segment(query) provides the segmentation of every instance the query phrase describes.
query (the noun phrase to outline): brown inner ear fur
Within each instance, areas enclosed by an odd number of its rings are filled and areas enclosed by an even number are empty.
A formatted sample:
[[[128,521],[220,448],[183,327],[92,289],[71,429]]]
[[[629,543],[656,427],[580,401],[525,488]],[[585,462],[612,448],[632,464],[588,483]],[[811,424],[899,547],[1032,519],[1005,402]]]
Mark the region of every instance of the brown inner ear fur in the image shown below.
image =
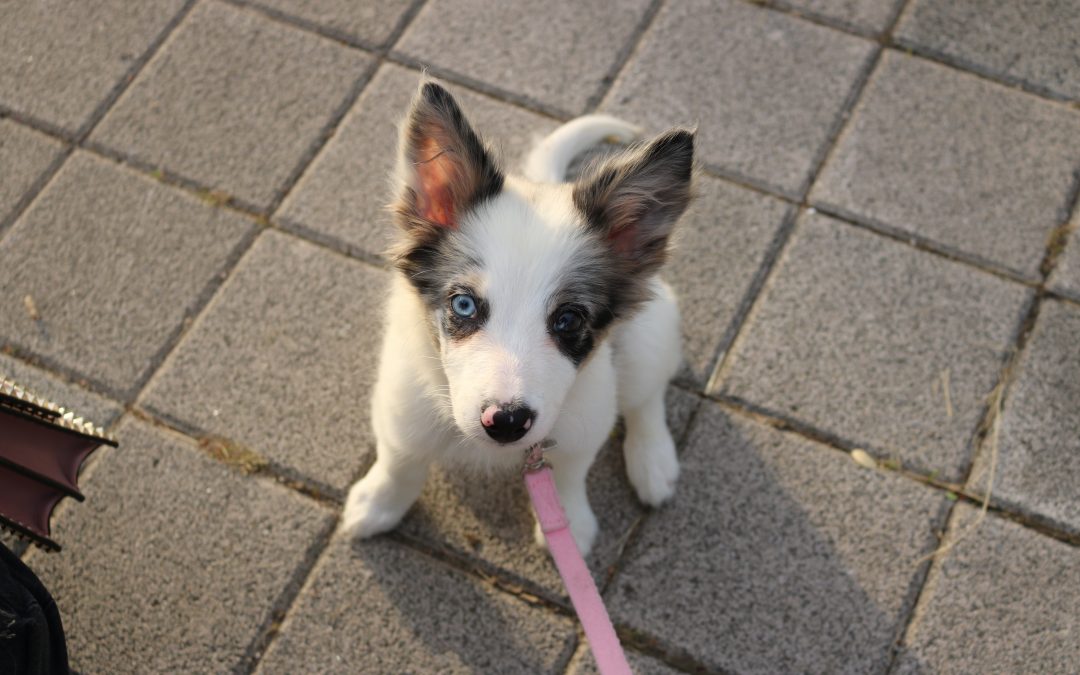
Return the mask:
[[[425,82],[415,99],[402,130],[399,174],[402,180],[398,200],[391,206],[398,227],[405,234],[391,252],[395,264],[422,293],[431,294],[433,281],[429,273],[440,253],[440,244],[447,233],[457,228],[463,215],[482,202],[501,191],[504,179],[479,136],[473,130],[449,92],[433,82]]]
[[[604,239],[612,252],[622,261],[628,273],[646,276],[660,267],[666,259],[669,237],[674,225],[692,199],[693,167],[693,133],[685,130],[673,130],[650,142],[591,168],[574,187],[574,202],[585,215],[588,228]]]
[[[652,297],[649,280],[668,257],[670,232],[693,198],[693,133],[685,130],[673,130],[646,144],[641,145],[589,168],[573,189],[574,204],[585,215],[586,229],[595,235],[606,252],[594,275],[608,291],[604,324],[627,318]]]
[[[404,186],[395,211],[404,217],[397,221],[408,232],[416,220],[427,221],[430,225],[448,228],[457,228],[462,213],[480,201],[494,195],[502,188],[503,178],[479,136],[472,129],[451,95],[439,85],[429,82],[423,85],[413,104],[403,131],[402,155]]]

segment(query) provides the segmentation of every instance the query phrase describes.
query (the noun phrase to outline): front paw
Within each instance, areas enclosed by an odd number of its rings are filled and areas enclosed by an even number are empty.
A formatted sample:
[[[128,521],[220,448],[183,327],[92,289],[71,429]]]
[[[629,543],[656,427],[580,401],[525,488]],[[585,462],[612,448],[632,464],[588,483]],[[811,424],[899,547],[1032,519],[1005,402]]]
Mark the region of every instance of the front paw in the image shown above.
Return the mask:
[[[598,524],[594,514],[589,510],[570,516],[570,530],[580,552],[583,557],[588,557],[598,533]],[[534,525],[534,537],[537,543],[541,548],[548,549],[547,541],[538,521]]]
[[[679,472],[679,465],[672,436],[665,429],[663,434],[645,440],[638,436],[626,437],[626,447],[627,471],[629,479],[642,503],[652,507],[658,507],[670,499],[674,494]]]
[[[380,489],[365,480],[361,480],[352,486],[347,497],[340,528],[347,536],[360,539],[368,538],[393,529],[400,521],[408,507],[402,509],[384,496],[380,498]]]

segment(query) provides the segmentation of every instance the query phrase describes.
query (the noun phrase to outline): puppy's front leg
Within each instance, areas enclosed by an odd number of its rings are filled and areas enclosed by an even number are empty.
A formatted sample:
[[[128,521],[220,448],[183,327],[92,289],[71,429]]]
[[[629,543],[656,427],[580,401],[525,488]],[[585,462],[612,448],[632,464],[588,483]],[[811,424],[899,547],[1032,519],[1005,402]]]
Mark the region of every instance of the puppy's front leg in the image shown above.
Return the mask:
[[[553,455],[551,463],[557,490],[570,524],[570,530],[583,556],[587,556],[591,549],[598,531],[598,524],[588,500],[586,486],[586,477],[597,451],[590,453],[572,453]],[[536,523],[534,533],[537,543],[542,546],[546,546],[545,537],[538,523]]]
[[[425,455],[411,455],[392,448],[380,441],[377,450],[377,460],[365,476],[351,487],[346,502],[342,519],[342,530],[354,537],[367,538],[394,528],[419,496],[427,478],[430,462]]]

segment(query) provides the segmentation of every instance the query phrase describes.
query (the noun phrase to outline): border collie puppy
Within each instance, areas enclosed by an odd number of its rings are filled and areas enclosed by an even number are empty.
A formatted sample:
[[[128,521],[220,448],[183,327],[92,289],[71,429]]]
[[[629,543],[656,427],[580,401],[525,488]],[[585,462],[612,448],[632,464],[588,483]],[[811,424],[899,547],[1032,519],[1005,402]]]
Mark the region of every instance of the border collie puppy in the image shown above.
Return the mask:
[[[341,526],[355,537],[368,537],[395,527],[422,491],[431,462],[520,469],[525,449],[546,439],[556,442],[547,452],[574,537],[583,554],[590,552],[598,526],[586,496],[586,474],[620,413],[626,421],[624,452],[629,479],[643,503],[657,506],[672,496],[679,470],[674,443],[665,421],[665,388],[681,362],[679,315],[673,291],[655,275],[667,257],[672,229],[692,198],[693,132],[678,128],[593,165],[574,183],[563,182],[570,161],[583,150],[608,137],[628,143],[639,136],[638,128],[606,115],[580,117],[558,128],[531,152],[522,177],[505,174],[445,88],[425,80],[402,124],[394,215],[401,234],[392,255],[396,271],[388,299],[384,340],[372,409],[378,456],[372,468],[349,491]]]

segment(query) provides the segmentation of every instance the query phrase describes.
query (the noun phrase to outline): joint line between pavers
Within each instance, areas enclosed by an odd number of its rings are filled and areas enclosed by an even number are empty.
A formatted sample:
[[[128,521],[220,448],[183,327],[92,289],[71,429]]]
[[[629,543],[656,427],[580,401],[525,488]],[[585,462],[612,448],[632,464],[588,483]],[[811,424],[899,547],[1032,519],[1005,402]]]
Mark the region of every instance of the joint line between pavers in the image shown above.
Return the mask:
[[[1013,275],[1013,271],[996,267],[993,263],[952,251],[929,239],[917,238],[884,225],[868,222],[856,215],[837,211],[830,206],[810,203],[809,207],[818,209],[834,217],[878,234],[892,237],[899,242],[958,261],[1020,283],[1031,285],[1031,281]],[[218,205],[234,210],[267,225],[295,234],[310,242],[380,268],[385,268],[385,261],[355,249],[332,237],[316,237],[295,223],[289,222],[280,224],[271,222],[259,207],[227,194]],[[154,166],[136,157],[131,157],[91,141],[84,141],[75,147],[124,163],[169,185],[197,193],[201,197],[208,195],[217,196],[218,192],[191,179],[164,168]],[[520,97],[491,87],[483,83],[440,70],[436,75],[483,96],[563,122],[570,117],[562,111],[555,113],[536,102],[526,101]],[[800,203],[798,197],[770,184],[718,167],[703,165],[701,170],[704,174],[725,182],[794,204]],[[41,121],[9,113],[11,119],[68,144],[71,140],[64,132]],[[420,70],[423,66],[409,57],[398,57],[391,54],[385,60],[413,70]],[[5,230],[0,226],[0,239]]]
[[[367,40],[295,15],[279,9],[261,4],[257,1],[247,0],[221,0],[231,5],[258,14],[262,17],[281,24],[315,34],[338,43],[342,46],[367,52],[377,53],[382,47]]]
[[[765,289],[778,268],[779,263],[793,238],[799,216],[808,206],[808,197],[821,172],[854,115],[853,111],[862,97],[881,59],[882,48],[875,47],[852,86],[834,122],[834,127],[822,145],[801,190],[800,206],[790,215],[791,224],[782,228],[777,242],[756,273],[754,295],[744,300],[745,306],[731,332],[731,338],[727,345],[721,344],[714,358],[714,366],[706,385],[706,392],[717,390],[731,362],[731,358],[740,337],[744,332],[755,309],[759,305]],[[891,33],[891,24],[885,34]]]
[[[795,227],[800,210],[797,206],[791,206],[787,210],[763,257],[762,262],[759,266],[738,305],[736,311],[727,325],[710,363],[710,376],[704,384],[704,391],[708,392],[717,388],[726,371],[720,368],[721,364],[726,362],[735,345],[736,341],[767,281]]]
[[[272,644],[281,631],[282,624],[304,589],[310,585],[314,573],[329,546],[338,527],[339,514],[334,514],[305,552],[304,557],[294,570],[288,581],[271,604],[263,622],[256,631],[244,654],[230,672],[235,673],[253,673]]]
[[[1047,87],[1006,73],[992,71],[979,64],[956,55],[951,55],[901,37],[894,40],[889,46],[893,50],[963,72],[1000,86],[1026,93],[1054,104],[1064,105],[1073,110],[1078,100]]]
[[[277,190],[265,212],[268,216],[277,214],[283,203],[325,148],[338,132],[344,119],[363,94],[379,69],[385,63],[388,52],[397,42],[428,0],[413,0],[412,4],[401,16],[384,45],[375,52],[376,59],[356,81],[340,105],[334,112],[330,120],[315,138],[284,182]],[[285,22],[298,29],[303,30],[301,25]]]
[[[958,482],[946,481],[915,469],[891,466],[886,453],[868,444],[862,444],[818,428],[814,425],[771,409],[765,408],[731,395],[717,393],[701,394],[684,385],[675,383],[679,389],[694,394],[732,413],[757,423],[771,427],[782,433],[792,434],[812,443],[848,455],[855,449],[870,450],[878,463],[877,469],[891,473],[942,493],[952,493],[959,499],[978,506],[982,505],[982,497],[965,486],[966,477],[961,478]],[[1014,510],[1011,504],[991,504],[989,510],[1053,539],[1074,545],[1080,545],[1080,536],[1067,527],[1044,518],[1032,517],[1018,510]]]
[[[876,39],[883,48],[902,53],[947,67],[1014,90],[1020,91],[1054,104],[1063,105],[1074,109],[1079,100],[1023,79],[991,71],[980,65],[962,58],[945,54],[902,38],[894,38],[892,34],[910,1],[902,0],[895,6],[888,28],[880,34],[869,33],[838,19],[788,5],[784,0],[739,0],[745,4],[789,15],[800,20],[861,38]]]
[[[808,207],[839,222],[894,241],[919,251],[931,254],[1007,281],[1030,287],[1036,287],[1040,284],[1036,277],[1026,275],[1023,271],[1009,267],[949,245],[941,243],[917,233],[902,229],[859,214],[827,202],[810,202]]]
[[[986,406],[970,442],[969,462],[962,481],[969,499],[974,468],[989,441],[997,452],[998,416],[1003,415],[1010,390],[1039,317],[1046,286],[1056,261],[1055,240],[1051,237],[1044,250],[1043,262],[1040,266],[1041,280],[1016,330],[1013,341],[1001,367],[995,386],[988,395]],[[894,673],[899,665],[899,655],[909,638],[912,629],[924,610],[923,595],[935,565],[939,564],[956,540],[955,535],[952,540],[946,535],[930,559],[930,563],[914,604],[908,613],[900,639],[895,646],[888,672]],[[1080,174],[1074,174],[1074,182],[1062,215],[1062,225],[1070,223],[1080,201]],[[1047,536],[1057,531],[1047,526],[1037,529],[1031,527],[1031,519],[1025,516],[1013,517],[1021,525]],[[992,504],[993,475],[988,480],[987,491],[977,503],[986,511]],[[955,503],[948,515],[946,533],[951,530],[957,517]],[[1013,516],[1006,508],[996,507],[995,511]],[[978,524],[978,520],[968,526],[967,532],[972,532]],[[1071,542],[1072,538],[1067,535],[1060,535],[1063,541]]]
[[[310,564],[306,560],[296,570],[293,577],[297,580],[295,591],[286,586],[276,604],[278,608],[268,617],[267,622],[257,633],[250,647],[251,651],[237,666],[237,672],[253,673],[280,633],[278,626],[287,619],[303,588],[311,582],[314,571],[325,555],[340,519],[340,509],[336,509],[336,516],[324,537],[310,551]],[[415,0],[402,16],[384,45],[379,51],[378,58],[361,78],[328,127],[309,151],[309,155],[302,159],[292,179],[276,198],[266,213],[276,213],[289,194],[341,126],[342,121],[362,95],[378,70],[386,60],[389,52],[418,14],[427,0]]]
[[[566,111],[528,96],[512,92],[441,66],[428,64],[407,54],[392,49],[387,55],[387,61],[411,70],[426,72],[449,83],[465,88],[490,98],[560,122],[566,122],[576,116]]]
[[[651,28],[664,4],[664,0],[652,0],[645,13],[626,42],[618,53],[612,66],[602,79],[596,90],[587,100],[584,107],[586,113],[594,112],[613,89],[616,82],[627,65],[639,49],[645,35]]]
[[[47,123],[40,130],[60,139],[67,146],[36,182],[20,197],[19,204],[7,217],[0,221],[0,245],[7,233],[18,219],[33,203],[47,187],[59,172],[66,161],[73,153],[73,149],[84,141],[124,92],[128,89],[144,68],[187,15],[198,0],[189,0],[178,10],[143,52],[120,78],[83,124],[73,134]],[[19,121],[18,116],[9,114],[14,120]]]

